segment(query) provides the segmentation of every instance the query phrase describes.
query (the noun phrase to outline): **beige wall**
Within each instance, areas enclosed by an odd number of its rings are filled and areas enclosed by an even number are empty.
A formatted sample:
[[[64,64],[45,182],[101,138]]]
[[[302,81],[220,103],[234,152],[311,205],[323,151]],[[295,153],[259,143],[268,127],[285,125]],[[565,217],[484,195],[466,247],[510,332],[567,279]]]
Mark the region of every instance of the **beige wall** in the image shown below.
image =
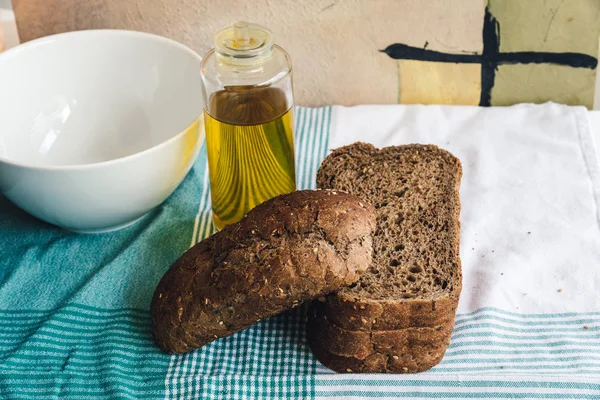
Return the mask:
[[[482,53],[482,29],[486,4],[499,25],[500,51],[575,52],[597,57],[600,31],[600,0],[296,0],[78,0],[12,0],[22,41],[60,32],[96,28],[134,29],[166,36],[186,44],[202,55],[211,49],[213,32],[236,20],[242,19],[266,25],[274,31],[276,41],[290,52],[294,61],[296,100],[300,105],[411,103],[479,104],[481,97],[481,76],[488,73],[477,63],[450,63],[435,61],[394,60],[379,51],[394,42],[449,53]],[[500,65],[493,69],[495,77],[491,95],[491,105],[506,105],[521,102],[557,102],[592,106],[595,96],[597,107],[600,99],[595,83],[598,69],[546,64]]]
[[[428,42],[427,48],[449,52],[466,51],[471,52],[482,51],[481,35],[484,7],[483,0],[324,0],[233,1],[195,0],[13,0],[21,40],[25,41],[54,33],[81,29],[100,28],[134,29],[163,35],[184,43],[203,55],[211,48],[213,32],[238,19],[245,19],[268,26],[275,32],[277,42],[289,51],[294,62],[297,104],[308,105],[375,103],[398,103],[399,93],[398,62],[377,51],[395,42],[422,47]]]

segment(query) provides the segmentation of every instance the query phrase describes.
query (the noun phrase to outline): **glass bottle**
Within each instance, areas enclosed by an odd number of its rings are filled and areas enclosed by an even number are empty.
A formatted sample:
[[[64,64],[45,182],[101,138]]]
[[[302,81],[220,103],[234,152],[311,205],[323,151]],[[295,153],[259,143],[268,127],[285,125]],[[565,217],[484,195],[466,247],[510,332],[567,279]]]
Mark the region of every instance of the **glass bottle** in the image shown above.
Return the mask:
[[[219,229],[238,221],[250,210],[257,205],[280,194],[292,192],[296,189],[295,178],[293,131],[294,122],[293,113],[292,65],[289,55],[280,47],[274,44],[271,31],[259,25],[239,21],[219,31],[214,38],[214,48],[203,57],[201,72],[204,86],[204,116],[214,225]]]

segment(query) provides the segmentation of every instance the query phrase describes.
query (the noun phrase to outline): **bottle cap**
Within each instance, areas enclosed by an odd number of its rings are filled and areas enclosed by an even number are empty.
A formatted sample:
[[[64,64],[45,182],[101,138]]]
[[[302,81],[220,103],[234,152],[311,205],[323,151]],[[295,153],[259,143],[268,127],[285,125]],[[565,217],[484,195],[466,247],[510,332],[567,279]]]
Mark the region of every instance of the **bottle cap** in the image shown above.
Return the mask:
[[[262,61],[272,53],[273,41],[273,36],[270,30],[260,25],[249,23],[245,21],[238,21],[220,30],[214,37],[215,50],[218,56],[233,64],[254,64]]]

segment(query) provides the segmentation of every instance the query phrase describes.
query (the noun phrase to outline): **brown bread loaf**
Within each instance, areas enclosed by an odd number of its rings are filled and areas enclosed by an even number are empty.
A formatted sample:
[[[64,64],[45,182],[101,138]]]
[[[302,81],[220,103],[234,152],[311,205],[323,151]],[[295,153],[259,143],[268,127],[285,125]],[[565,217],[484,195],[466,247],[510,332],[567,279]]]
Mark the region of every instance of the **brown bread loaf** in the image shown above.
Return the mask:
[[[364,358],[360,359],[352,356],[341,356],[329,352],[328,347],[317,340],[320,334],[309,325],[307,333],[307,339],[311,349],[316,357],[322,364],[335,371],[343,373],[413,373],[425,371],[438,364],[444,356],[447,347],[446,343],[422,345],[413,345],[405,351],[401,352],[397,352],[375,351]]]
[[[355,282],[370,263],[372,254],[372,235],[375,225],[375,212],[371,205],[351,195],[337,191],[317,190],[313,191],[299,191],[276,197],[254,208],[238,223],[227,227],[188,250],[167,272],[158,285],[151,304],[153,331],[156,342],[167,353],[180,353],[201,347],[214,340],[244,329],[258,321],[317,297],[330,293]]]
[[[325,159],[318,172],[317,183],[319,188],[345,190],[373,204],[377,211],[377,226],[373,240],[373,260],[368,270],[357,283],[327,297],[323,310],[324,320],[317,326],[318,318],[309,319],[309,333],[318,337],[318,341],[312,340],[311,345],[322,363],[342,373],[348,369],[373,372],[416,372],[431,367],[441,360],[451,333],[462,284],[462,278],[459,254],[459,188],[462,172],[460,161],[448,152],[431,145],[412,145],[388,147],[380,150],[369,144],[356,143],[336,150]],[[379,331],[394,332],[385,335],[407,335],[406,329],[427,328],[439,330],[438,335],[426,334],[419,345],[405,346],[370,352],[379,346],[373,338],[381,335]],[[414,352],[424,346],[438,350]],[[317,333],[325,327],[325,332],[336,331],[335,335]]]
[[[374,330],[370,331],[360,330],[349,330],[339,327],[328,319],[324,312],[325,304],[315,301],[309,312],[309,325],[318,335],[318,340],[327,346],[328,352],[337,355],[362,359],[376,352],[394,354],[410,352],[412,348],[419,346],[428,346],[432,344],[448,344],[454,325],[452,318],[436,327],[412,327],[394,330]]]
[[[328,319],[324,311],[326,305],[315,301],[309,311],[307,330],[307,340],[311,348],[321,363],[338,372],[411,373],[424,371],[435,365],[442,359],[450,339],[454,324],[453,318],[434,328],[412,327],[395,330],[347,330],[336,325]]]

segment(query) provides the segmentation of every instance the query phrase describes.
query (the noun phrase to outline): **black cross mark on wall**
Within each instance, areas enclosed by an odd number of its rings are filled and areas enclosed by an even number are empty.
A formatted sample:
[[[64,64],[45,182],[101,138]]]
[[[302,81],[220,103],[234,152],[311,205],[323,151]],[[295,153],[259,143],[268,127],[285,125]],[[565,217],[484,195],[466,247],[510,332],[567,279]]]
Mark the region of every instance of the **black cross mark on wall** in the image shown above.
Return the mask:
[[[570,66],[576,68],[596,69],[598,63],[597,59],[589,55],[581,53],[522,52],[499,52],[500,43],[499,36],[500,27],[497,21],[486,7],[483,28],[483,49],[482,54],[454,54],[435,51],[410,46],[402,44],[392,44],[382,51],[392,58],[397,59],[457,63],[481,64],[481,89],[480,106],[490,106],[491,96],[491,91],[494,85],[496,70],[499,65],[512,64],[527,64],[531,63],[540,64],[544,63]]]

